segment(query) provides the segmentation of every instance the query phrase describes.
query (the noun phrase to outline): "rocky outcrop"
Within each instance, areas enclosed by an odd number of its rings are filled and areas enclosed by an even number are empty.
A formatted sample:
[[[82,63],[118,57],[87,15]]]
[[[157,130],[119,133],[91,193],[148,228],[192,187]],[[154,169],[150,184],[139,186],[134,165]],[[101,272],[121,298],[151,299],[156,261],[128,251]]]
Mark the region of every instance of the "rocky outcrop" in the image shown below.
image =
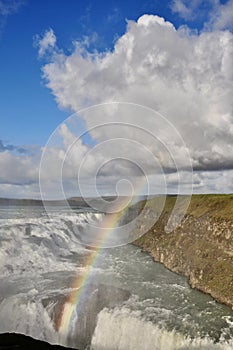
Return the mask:
[[[34,339],[28,336],[22,334],[10,333],[2,333],[4,334],[0,334],[0,349],[3,350],[8,350],[12,349],[23,350],[63,350],[63,349],[68,350],[72,348],[68,348],[57,345],[52,345],[46,342]]]
[[[224,197],[218,201],[215,196],[195,196],[192,200],[189,208],[180,226],[170,233],[166,233],[164,229],[168,220],[171,210],[170,199],[168,198],[164,211],[155,225],[143,236],[134,242],[144,250],[150,253],[154,260],[162,263],[169,269],[174,272],[187,276],[191,286],[211,295],[217,301],[225,304],[233,308],[233,214],[231,214],[231,204],[233,201],[229,196]]]

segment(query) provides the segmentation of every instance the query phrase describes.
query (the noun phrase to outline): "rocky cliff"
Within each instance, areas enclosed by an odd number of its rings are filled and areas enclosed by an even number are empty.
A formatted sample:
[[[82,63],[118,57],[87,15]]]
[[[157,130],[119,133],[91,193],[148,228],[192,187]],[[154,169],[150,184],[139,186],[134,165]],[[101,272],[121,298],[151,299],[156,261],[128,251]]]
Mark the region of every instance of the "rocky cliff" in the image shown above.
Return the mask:
[[[194,195],[180,226],[170,233],[166,233],[164,229],[166,225],[176,199],[175,197],[168,197],[163,211],[159,219],[153,227],[144,235],[133,243],[139,246],[145,251],[149,252],[155,261],[163,263],[166,267],[174,272],[187,276],[191,286],[211,295],[215,300],[228,305],[233,309],[233,195]],[[153,208],[153,200],[156,208],[156,198],[151,201],[151,208]]]

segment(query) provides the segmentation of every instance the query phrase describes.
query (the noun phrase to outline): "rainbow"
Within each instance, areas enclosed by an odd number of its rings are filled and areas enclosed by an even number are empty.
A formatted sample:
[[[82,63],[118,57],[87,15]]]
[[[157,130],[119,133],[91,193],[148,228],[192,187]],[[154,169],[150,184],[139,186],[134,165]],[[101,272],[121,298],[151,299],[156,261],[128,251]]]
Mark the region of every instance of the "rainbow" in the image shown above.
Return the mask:
[[[56,323],[56,330],[62,335],[67,335],[70,328],[71,321],[75,312],[77,305],[85,300],[85,292],[87,292],[87,283],[91,275],[91,273],[97,262],[100,255],[100,253],[108,239],[113,236],[120,220],[123,218],[126,213],[127,209],[140,195],[135,196],[129,201],[128,197],[126,197],[127,203],[122,211],[122,200],[120,203],[121,208],[115,209],[114,214],[106,215],[97,234],[96,240],[97,244],[91,246],[95,247],[91,252],[86,259],[84,265],[86,270],[74,280],[71,286],[72,291],[66,299],[63,305],[60,313]]]

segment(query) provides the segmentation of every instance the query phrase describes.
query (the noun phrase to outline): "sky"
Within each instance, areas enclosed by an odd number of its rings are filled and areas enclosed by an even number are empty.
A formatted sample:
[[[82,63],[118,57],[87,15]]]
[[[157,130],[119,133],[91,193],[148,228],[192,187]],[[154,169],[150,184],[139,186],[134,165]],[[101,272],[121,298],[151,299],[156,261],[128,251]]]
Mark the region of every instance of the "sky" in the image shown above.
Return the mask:
[[[131,191],[133,186],[140,192],[150,189],[149,193],[191,193],[233,193],[233,187],[233,16],[233,0],[175,0],[121,1],[41,0],[0,0],[0,177],[0,197],[35,198],[45,197],[54,198],[83,194],[87,196],[102,194],[112,194],[121,189],[123,194]]]

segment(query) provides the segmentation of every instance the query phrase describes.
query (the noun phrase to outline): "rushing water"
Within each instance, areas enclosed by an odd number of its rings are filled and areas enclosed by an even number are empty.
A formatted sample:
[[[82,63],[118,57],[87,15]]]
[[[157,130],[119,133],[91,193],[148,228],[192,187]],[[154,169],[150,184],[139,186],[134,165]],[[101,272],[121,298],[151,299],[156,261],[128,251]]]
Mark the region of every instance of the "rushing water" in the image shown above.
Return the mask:
[[[167,270],[160,264],[154,263],[150,257],[132,245],[109,249],[105,249],[101,251],[86,282],[85,291],[74,309],[73,315],[66,332],[62,332],[57,325],[57,321],[72,290],[73,282],[85,269],[85,259],[90,253],[89,249],[80,245],[78,235],[72,230],[73,224],[85,233],[86,222],[101,220],[103,214],[90,212],[86,209],[76,209],[71,213],[56,207],[52,213],[52,219],[48,217],[41,207],[0,207],[0,332],[12,331],[19,332],[53,343],[76,347],[80,349],[107,350],[126,350],[217,349],[233,349],[233,312],[225,306],[217,303],[210,297],[190,288],[186,279]]]

